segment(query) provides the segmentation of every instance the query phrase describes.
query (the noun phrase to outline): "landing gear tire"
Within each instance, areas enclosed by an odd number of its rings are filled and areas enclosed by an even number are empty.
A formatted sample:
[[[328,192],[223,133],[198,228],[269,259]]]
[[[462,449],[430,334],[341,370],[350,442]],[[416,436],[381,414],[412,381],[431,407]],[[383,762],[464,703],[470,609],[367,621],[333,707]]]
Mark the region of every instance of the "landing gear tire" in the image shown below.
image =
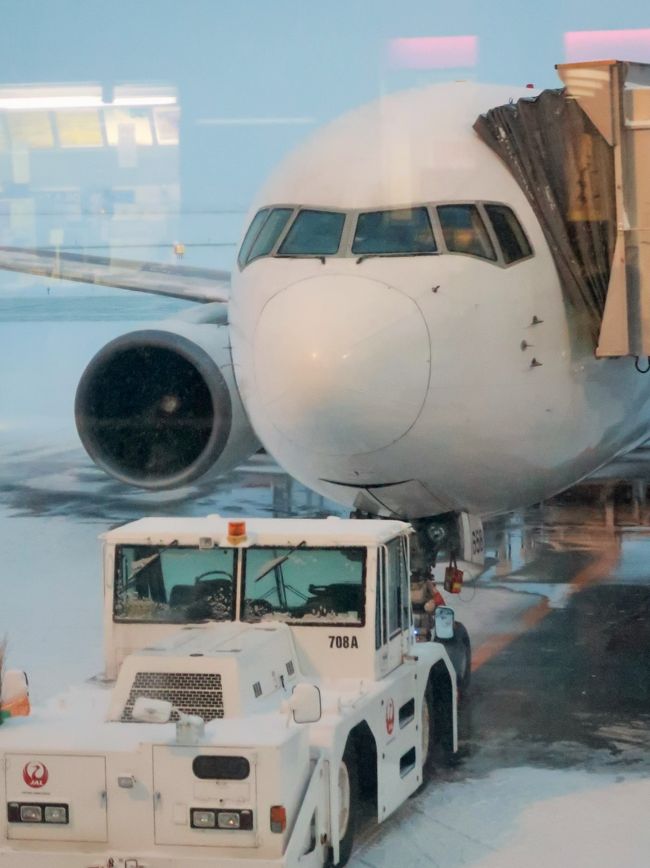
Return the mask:
[[[339,868],[347,864],[352,851],[355,833],[359,815],[359,805],[360,801],[357,762],[355,750],[349,742],[340,763],[338,773],[339,807],[339,860],[336,864]],[[334,866],[333,849],[330,848],[327,866]]]

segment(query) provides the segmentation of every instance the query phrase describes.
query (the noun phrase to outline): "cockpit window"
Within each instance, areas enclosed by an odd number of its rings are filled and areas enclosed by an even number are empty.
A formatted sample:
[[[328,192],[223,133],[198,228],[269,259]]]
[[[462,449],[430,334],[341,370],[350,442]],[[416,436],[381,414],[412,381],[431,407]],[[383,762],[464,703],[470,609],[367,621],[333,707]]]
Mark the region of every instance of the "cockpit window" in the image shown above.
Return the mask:
[[[249,262],[257,258],[268,255],[272,249],[286,225],[293,211],[291,208],[276,208],[271,211],[256,237],[246,261]]]
[[[532,251],[530,244],[517,218],[511,209],[505,205],[485,204],[485,209],[490,219],[502,251],[504,262],[510,264],[531,255]]]
[[[522,226],[511,208],[502,203],[464,202],[437,205],[433,204],[383,210],[342,212],[289,205],[267,206],[255,214],[239,251],[238,262],[241,269],[254,260],[265,257],[355,257],[358,266],[366,257],[383,256],[417,256],[443,253],[464,254],[490,261],[500,266],[507,266],[533,255],[533,251]],[[347,218],[351,231],[344,233]]]
[[[475,205],[467,204],[439,205],[437,209],[447,250],[453,253],[460,253],[496,261],[496,254],[478,209]]]
[[[269,254],[281,234],[293,212],[293,208],[280,208],[270,209],[266,208],[259,211],[254,218],[244,239],[238,258],[238,263],[241,269],[252,260]]]
[[[248,260],[251,249],[265,220],[268,215],[270,209],[267,208],[259,210],[252,221],[243,241],[238,257],[239,268],[243,268]]]
[[[414,208],[364,213],[359,215],[352,247],[352,253],[363,255],[400,254],[405,255],[412,254],[435,253],[437,249],[426,207]]]
[[[345,219],[345,214],[338,212],[307,210],[302,210],[297,216],[278,251],[278,255],[315,256],[333,255],[338,252]]]

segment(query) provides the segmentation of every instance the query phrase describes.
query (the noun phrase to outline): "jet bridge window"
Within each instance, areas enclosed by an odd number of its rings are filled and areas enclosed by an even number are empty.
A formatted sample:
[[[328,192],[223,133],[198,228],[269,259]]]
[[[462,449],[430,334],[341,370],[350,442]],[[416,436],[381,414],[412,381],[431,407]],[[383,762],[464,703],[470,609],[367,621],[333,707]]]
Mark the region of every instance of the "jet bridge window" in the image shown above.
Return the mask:
[[[300,624],[335,625],[362,625],[364,621],[364,594],[366,551],[363,547],[341,548],[308,548],[302,544],[292,548],[278,547],[251,547],[246,549],[243,567],[242,621],[281,621]]]
[[[114,621],[119,622],[185,623],[211,620],[217,621],[232,620],[234,607],[233,577],[234,573],[234,548],[199,549],[173,544],[165,547],[146,545],[118,546],[116,552],[116,570],[114,600]]]
[[[301,210],[295,219],[278,251],[279,256],[318,256],[333,255],[338,252],[346,214],[339,212],[308,210]]]
[[[485,203],[484,208],[490,219],[503,254],[504,262],[510,264],[532,255],[532,249],[522,227],[513,211],[505,205],[491,204]]]
[[[448,252],[465,254],[494,261],[497,256],[477,207],[470,204],[439,205],[437,210],[445,242]]]
[[[359,255],[407,255],[436,253],[437,249],[427,209],[423,207],[363,213],[358,217],[352,249],[353,253]]]

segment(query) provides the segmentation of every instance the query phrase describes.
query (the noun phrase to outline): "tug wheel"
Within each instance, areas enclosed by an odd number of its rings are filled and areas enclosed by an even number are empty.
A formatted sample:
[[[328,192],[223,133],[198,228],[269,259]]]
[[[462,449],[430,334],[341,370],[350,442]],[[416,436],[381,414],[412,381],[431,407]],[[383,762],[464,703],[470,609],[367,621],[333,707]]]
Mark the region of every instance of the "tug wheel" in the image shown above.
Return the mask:
[[[336,864],[339,868],[347,863],[351,855],[359,813],[359,789],[356,753],[352,744],[348,742],[338,770],[337,785],[339,796],[339,860]],[[333,849],[330,848],[327,866],[334,866]]]
[[[433,702],[431,684],[429,683],[426,688],[422,703],[421,722],[422,769],[423,778],[422,786],[431,778],[434,766],[433,758],[434,756],[435,734]]]
[[[422,757],[422,777],[419,785],[411,795],[411,797],[418,796],[424,789],[433,776],[435,768],[435,730],[432,685],[428,682],[423,698],[420,722],[420,733]]]
[[[422,780],[414,795],[419,794],[436,771],[453,764],[455,756],[453,748],[452,698],[449,685],[436,684],[436,672],[432,671],[424,693],[420,721],[420,732],[422,756]]]

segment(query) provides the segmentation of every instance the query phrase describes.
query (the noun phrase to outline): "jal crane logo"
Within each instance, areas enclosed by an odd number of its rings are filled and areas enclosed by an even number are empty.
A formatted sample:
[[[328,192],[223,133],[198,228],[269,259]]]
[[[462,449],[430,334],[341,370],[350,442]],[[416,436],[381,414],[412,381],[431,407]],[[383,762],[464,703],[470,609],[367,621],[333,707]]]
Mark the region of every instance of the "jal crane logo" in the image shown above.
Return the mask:
[[[31,761],[24,765],[22,774],[24,782],[31,788],[35,789],[39,789],[45,786],[49,778],[49,773],[47,768],[43,763]]]

